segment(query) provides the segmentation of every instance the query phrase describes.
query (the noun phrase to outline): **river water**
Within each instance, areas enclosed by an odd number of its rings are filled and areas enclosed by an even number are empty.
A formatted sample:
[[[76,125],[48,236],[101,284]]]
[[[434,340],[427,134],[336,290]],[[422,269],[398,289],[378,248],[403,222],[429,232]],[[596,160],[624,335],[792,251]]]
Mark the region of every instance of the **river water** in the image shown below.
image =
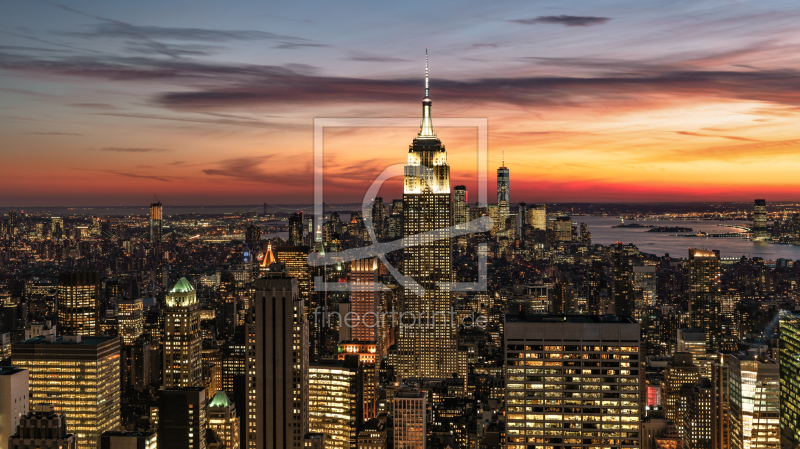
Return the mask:
[[[760,257],[766,260],[776,260],[780,258],[795,260],[800,259],[800,246],[762,242],[753,242],[745,239],[733,237],[722,238],[708,237],[680,237],[675,234],[691,234],[687,232],[678,233],[658,232],[648,232],[648,228],[614,228],[621,223],[618,217],[576,216],[571,218],[575,224],[585,222],[592,235],[592,243],[607,245],[620,241],[624,243],[633,243],[643,252],[662,256],[667,253],[673,257],[688,258],[688,248],[700,248],[710,250],[720,250],[721,257]],[[753,223],[737,221],[684,220],[627,220],[626,224],[635,223],[658,226],[678,226],[692,228],[694,233],[701,231],[709,233],[725,233],[738,232],[735,228],[725,227],[717,225],[741,225],[749,228]]]

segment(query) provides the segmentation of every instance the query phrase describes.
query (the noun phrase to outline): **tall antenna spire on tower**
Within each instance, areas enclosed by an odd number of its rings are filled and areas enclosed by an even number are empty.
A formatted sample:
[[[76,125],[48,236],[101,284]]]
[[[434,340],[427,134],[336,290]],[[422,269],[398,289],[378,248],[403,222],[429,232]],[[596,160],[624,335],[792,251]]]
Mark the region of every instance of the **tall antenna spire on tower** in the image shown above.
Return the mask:
[[[429,78],[428,57],[428,50],[426,45],[426,53],[425,74],[425,98],[429,98]]]
[[[502,166],[506,167],[505,166],[504,159],[504,147],[502,147]]]

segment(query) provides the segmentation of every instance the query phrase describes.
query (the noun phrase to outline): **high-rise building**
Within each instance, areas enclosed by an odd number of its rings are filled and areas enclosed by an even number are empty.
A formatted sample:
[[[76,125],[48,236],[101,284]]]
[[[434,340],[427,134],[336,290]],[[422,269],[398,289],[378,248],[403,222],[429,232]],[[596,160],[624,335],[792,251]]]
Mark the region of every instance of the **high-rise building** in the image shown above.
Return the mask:
[[[351,287],[350,298],[350,306],[351,320],[345,319],[340,325],[348,326],[350,331],[350,339],[365,342],[377,342],[378,320],[380,301],[380,284],[378,283],[379,259],[361,259],[351,262],[350,283]]]
[[[661,397],[666,416],[669,419],[678,427],[682,437],[686,437],[683,433],[683,423],[686,418],[687,400],[683,390],[684,386],[693,387],[699,380],[699,368],[693,364],[691,353],[675,353],[672,361],[664,371],[664,377],[661,387]]]
[[[152,431],[148,432],[130,431],[107,431],[100,435],[100,444],[99,449],[157,449],[157,433]]]
[[[792,312],[785,310],[780,310],[780,347],[779,358],[781,385],[781,439],[786,447],[800,447],[800,312]]]
[[[303,239],[304,235],[303,216],[303,212],[299,212],[292,214],[289,218],[288,224],[289,232],[289,246],[302,246],[304,243]]]
[[[451,224],[450,173],[446,149],[433,131],[431,113],[432,102],[429,96],[428,72],[426,55],[425,95],[422,102],[423,114],[420,131],[409,148],[404,178],[403,213],[405,246],[403,250],[403,274],[417,285],[407,285],[404,290],[403,317],[399,327],[398,349],[399,365],[398,374],[403,378],[417,377],[438,378],[450,378],[457,371],[457,345],[455,324],[451,322],[450,312],[452,300],[450,288],[452,280],[451,239],[449,228]],[[427,232],[437,232],[436,238],[420,236]]]
[[[426,417],[427,405],[427,393],[412,385],[404,385],[395,394],[393,401],[394,445],[395,449],[425,449],[427,440],[427,421]]]
[[[555,240],[559,242],[573,242],[573,233],[572,222],[571,217],[567,216],[560,216],[556,218],[554,225],[554,232]]]
[[[161,258],[161,247],[163,227],[162,212],[162,204],[159,202],[155,203],[152,203],[150,207],[150,241],[153,252],[155,262],[158,263]]]
[[[119,328],[119,335],[124,345],[130,345],[144,332],[144,324],[143,301],[139,297],[138,299],[129,299],[118,301],[117,306],[117,317]]]
[[[201,387],[185,387],[179,388],[160,389],[159,394],[159,416],[157,446],[162,448],[177,449],[203,449],[207,448],[206,437],[208,422],[205,389]]]
[[[276,261],[284,264],[288,276],[297,279],[298,289],[300,297],[306,307],[310,307],[310,303],[312,287],[311,270],[308,264],[308,257],[310,252],[310,248],[306,246],[282,246],[273,248]],[[304,311],[308,313],[308,309]]]
[[[616,314],[622,316],[634,316],[635,308],[635,304],[633,288],[633,267],[629,255],[624,246],[621,242],[617,242],[614,252],[614,309]]]
[[[97,272],[77,272],[73,273],[60,273],[57,290],[58,318],[58,331],[63,335],[80,335],[93,336],[98,335],[98,312],[99,276]]]
[[[723,355],[725,364],[729,366],[730,386],[730,449],[781,449],[780,437],[781,433],[780,422],[780,386],[779,365],[774,361],[767,358],[739,353]]]
[[[528,208],[526,202],[521,202],[518,204],[517,221],[517,234],[521,236],[524,230],[528,224],[527,222],[528,214],[527,212]]]
[[[166,298],[166,307],[164,311],[163,360],[163,388],[199,387],[203,385],[202,372],[202,351],[201,347],[202,337],[200,329],[200,305],[197,300],[195,290],[186,278],[181,278],[170,291]]]
[[[527,214],[526,223],[536,230],[546,231],[547,227],[546,205],[541,204],[539,205],[534,205],[527,209]]]
[[[247,246],[255,252],[260,252],[261,236],[262,232],[260,228],[254,225],[250,225],[246,230],[245,237],[245,241]]]
[[[361,421],[362,414],[359,394],[362,389],[358,356],[351,356],[342,361],[322,361],[312,364],[308,371],[308,390],[309,432],[316,433],[323,433],[325,437],[324,447],[327,449],[342,448],[340,449],[356,447],[358,427]]]
[[[35,404],[31,411],[20,417],[19,424],[10,430],[13,434],[7,440],[9,449],[78,449],[77,436],[73,433],[69,433],[65,412],[57,412],[54,404]],[[91,449],[96,449],[98,446],[91,446]]]
[[[714,396],[712,404],[712,449],[730,449],[730,367],[719,357],[718,361],[711,365],[711,380],[713,387]]]
[[[509,169],[505,166],[504,159],[504,148],[503,151],[503,162],[497,171],[497,195],[498,213],[501,225],[504,225],[506,219],[509,215],[510,196],[509,173]]]
[[[718,252],[689,248],[690,290],[689,295],[690,323],[692,328],[706,331],[707,351],[715,351],[721,348],[722,341],[721,318],[721,307],[719,287],[720,283],[720,260]]]
[[[30,339],[12,345],[12,361],[16,367],[29,370],[30,403],[52,403],[55,412],[67,414],[67,431],[75,434],[79,449],[97,449],[99,442],[99,434],[109,430],[116,430],[120,424],[120,339],[116,337],[67,336],[55,338],[49,336]]]
[[[462,225],[466,225],[469,221],[469,212],[467,191],[465,186],[461,185],[462,186],[455,186],[453,190],[453,225],[457,226]]]
[[[640,405],[643,395],[640,383],[640,326],[631,317],[608,315],[531,315],[525,318],[513,319],[506,318],[504,340],[507,368],[506,391],[505,395],[507,424],[506,441],[508,449],[526,449],[534,445],[556,448],[565,447],[640,447]]]
[[[247,433],[246,448],[278,447],[287,448],[300,448],[303,444],[303,437],[308,431],[308,371],[308,328],[304,313],[304,302],[299,293],[298,281],[284,272],[274,272],[256,281],[254,302],[253,323],[249,325],[248,338],[247,387]]]
[[[382,197],[378,197],[373,201],[372,208],[371,219],[373,228],[376,238],[382,238],[385,236],[386,226],[386,209]]]
[[[20,418],[28,414],[29,410],[29,372],[25,369],[21,369],[16,367],[6,366],[0,368],[0,442],[7,442],[17,427],[20,423]]]
[[[714,416],[712,412],[715,394],[714,386],[708,378],[701,378],[697,384],[684,386],[682,390],[682,394],[686,399],[686,407],[685,416],[682,423],[683,427],[684,440],[686,444],[687,449],[714,449],[713,444],[714,424],[713,426]]]
[[[768,237],[767,226],[767,218],[766,201],[763,199],[756,199],[754,202],[752,238],[755,240],[763,240]]]
[[[237,415],[235,406],[230,400],[225,392],[220,390],[216,392],[209,404],[207,409],[208,419],[208,428],[214,431],[217,435],[224,443],[226,449],[240,449],[240,419]]]
[[[633,290],[635,307],[634,308],[634,316],[637,320],[641,321],[648,308],[656,305],[656,266],[633,266]]]

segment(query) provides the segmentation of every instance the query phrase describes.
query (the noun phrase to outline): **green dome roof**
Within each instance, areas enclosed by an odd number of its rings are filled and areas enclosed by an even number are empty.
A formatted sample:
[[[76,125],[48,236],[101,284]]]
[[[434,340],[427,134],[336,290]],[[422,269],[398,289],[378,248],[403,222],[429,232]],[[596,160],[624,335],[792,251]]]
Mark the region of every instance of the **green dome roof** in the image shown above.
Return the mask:
[[[209,404],[209,407],[230,407],[231,403],[226,393],[222,390],[218,390]]]
[[[173,293],[183,293],[190,292],[194,291],[194,289],[187,279],[183,276],[175,285],[170,292]]]

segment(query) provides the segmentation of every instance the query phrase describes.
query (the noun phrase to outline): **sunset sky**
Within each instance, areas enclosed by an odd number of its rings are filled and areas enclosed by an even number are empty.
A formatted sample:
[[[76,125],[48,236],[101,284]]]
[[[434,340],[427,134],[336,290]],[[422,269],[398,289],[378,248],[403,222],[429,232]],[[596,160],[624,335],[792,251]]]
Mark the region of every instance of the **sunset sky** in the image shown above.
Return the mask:
[[[466,184],[472,201],[475,197],[476,133],[473,129],[436,127],[436,117],[488,118],[489,130],[490,199],[503,146],[511,176],[511,202],[707,201],[800,200],[800,3],[788,1],[628,1],[490,2],[485,1],[339,2],[191,1],[5,0],[0,5],[0,131],[3,158],[0,164],[0,202],[4,206],[139,205],[151,202],[154,193],[167,205],[191,205],[312,203],[313,119],[323,117],[420,117],[426,45],[429,49],[434,128],[448,149],[453,185]],[[325,201],[360,202],[373,179],[388,165],[404,162],[415,128],[340,128],[325,132]],[[401,196],[400,182],[392,182],[381,191],[386,201]]]

